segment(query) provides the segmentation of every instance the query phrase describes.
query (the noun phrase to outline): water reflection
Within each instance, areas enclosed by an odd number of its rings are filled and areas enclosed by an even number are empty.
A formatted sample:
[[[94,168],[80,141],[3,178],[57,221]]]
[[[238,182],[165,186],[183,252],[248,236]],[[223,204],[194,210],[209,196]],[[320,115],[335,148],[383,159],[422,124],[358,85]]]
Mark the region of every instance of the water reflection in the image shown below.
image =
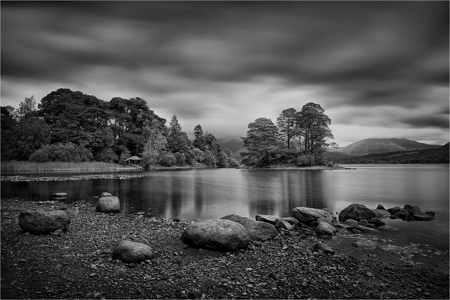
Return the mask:
[[[412,228],[414,236],[430,240],[435,239],[448,244],[449,199],[448,182],[448,167],[437,165],[427,166],[357,166],[357,170],[345,171],[261,171],[226,169],[215,169],[157,172],[144,173],[146,177],[123,180],[94,180],[55,182],[1,182],[1,198],[17,197],[37,201],[50,199],[53,192],[68,192],[68,202],[83,199],[95,204],[97,200],[94,196],[98,196],[104,191],[120,197],[123,213],[134,213],[142,211],[148,216],[160,218],[176,218],[188,220],[219,218],[228,214],[237,214],[253,218],[257,214],[273,214],[279,216],[289,216],[293,207],[304,206],[319,208],[327,207],[336,212],[341,210],[352,203],[361,203],[373,208],[378,204],[382,204],[386,207],[409,205],[417,205],[426,210],[433,210],[437,212],[435,221],[412,224],[407,222],[399,223],[398,227],[406,232]]]

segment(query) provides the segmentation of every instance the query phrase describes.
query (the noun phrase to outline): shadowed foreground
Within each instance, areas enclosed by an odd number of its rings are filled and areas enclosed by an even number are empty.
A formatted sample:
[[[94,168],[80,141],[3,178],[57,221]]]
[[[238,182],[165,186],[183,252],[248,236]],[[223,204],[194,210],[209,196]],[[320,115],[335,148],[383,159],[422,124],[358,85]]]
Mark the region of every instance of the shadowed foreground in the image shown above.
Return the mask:
[[[437,271],[381,260],[373,255],[350,256],[343,253],[333,255],[311,251],[318,239],[313,235],[306,235],[300,231],[282,232],[276,239],[262,243],[253,243],[248,249],[232,253],[221,253],[185,247],[179,238],[188,224],[144,218],[140,215],[108,214],[96,213],[93,206],[80,202],[68,205],[56,202],[40,204],[26,201],[2,199],[1,218],[1,299],[33,298],[37,299],[60,298],[68,299],[75,298],[225,298],[371,298],[449,298],[449,275]],[[68,232],[57,235],[33,235],[22,231],[16,221],[21,210],[46,206],[64,207],[73,216]],[[139,264],[125,264],[117,260],[112,260],[112,251],[118,242],[125,239],[148,244],[155,250],[155,259]]]

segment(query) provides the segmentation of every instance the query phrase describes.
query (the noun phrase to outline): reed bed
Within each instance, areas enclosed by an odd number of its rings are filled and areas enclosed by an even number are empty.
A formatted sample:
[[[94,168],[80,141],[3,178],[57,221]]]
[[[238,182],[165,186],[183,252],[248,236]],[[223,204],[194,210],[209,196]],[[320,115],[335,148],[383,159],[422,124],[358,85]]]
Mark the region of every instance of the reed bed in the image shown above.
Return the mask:
[[[73,162],[43,162],[13,161],[7,161],[1,163],[1,172],[6,173],[13,172],[11,173],[22,172],[52,172],[56,171],[81,172],[104,171],[115,171],[119,168],[119,164],[110,163],[102,162],[81,162],[77,163]]]

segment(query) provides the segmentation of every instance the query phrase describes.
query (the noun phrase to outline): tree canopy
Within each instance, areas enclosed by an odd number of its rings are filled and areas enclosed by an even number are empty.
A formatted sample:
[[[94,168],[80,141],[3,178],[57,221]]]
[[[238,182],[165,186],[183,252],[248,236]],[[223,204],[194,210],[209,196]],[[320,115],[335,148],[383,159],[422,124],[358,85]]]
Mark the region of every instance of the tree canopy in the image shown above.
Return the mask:
[[[232,155],[231,151],[223,152],[214,135],[208,132],[204,133],[200,124],[194,128],[194,141],[190,140],[186,132],[182,128],[175,114],[167,127],[165,119],[160,117],[150,110],[145,99],[138,97],[128,99],[114,97],[108,102],[94,96],[65,88],[61,88],[43,97],[37,107],[34,96],[28,97],[16,109],[10,106],[1,107],[1,156],[2,160],[65,161],[87,161],[124,162],[128,157],[136,155],[142,156],[142,163],[147,167],[159,165],[169,166],[204,165],[212,167],[236,167],[240,165]]]
[[[277,126],[268,118],[259,118],[249,124],[246,136],[242,138],[247,151],[241,153],[243,160],[242,162],[247,165],[265,166],[275,163],[305,165],[325,163],[322,155],[328,144],[327,140],[333,138],[329,125],[331,124],[331,119],[325,114],[325,110],[318,104],[310,102],[304,105],[300,111],[293,108],[289,108],[282,111],[277,119]]]

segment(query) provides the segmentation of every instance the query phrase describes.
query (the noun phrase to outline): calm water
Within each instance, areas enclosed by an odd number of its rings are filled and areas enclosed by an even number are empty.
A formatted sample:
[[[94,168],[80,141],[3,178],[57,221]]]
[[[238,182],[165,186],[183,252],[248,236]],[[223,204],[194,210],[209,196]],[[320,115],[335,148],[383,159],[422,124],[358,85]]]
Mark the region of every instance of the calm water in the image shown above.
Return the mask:
[[[49,200],[53,192],[66,192],[70,195],[68,201],[84,199],[94,204],[97,196],[106,191],[119,197],[125,213],[145,212],[146,216],[161,218],[176,218],[187,220],[218,218],[232,213],[253,218],[257,214],[273,214],[279,216],[289,216],[292,208],[298,206],[305,206],[319,208],[328,208],[337,213],[352,203],[360,203],[374,209],[380,203],[386,208],[408,204],[417,205],[423,210],[432,210],[436,212],[436,220],[429,222],[406,222],[399,220],[386,220],[387,224],[396,227],[398,231],[384,234],[403,242],[424,243],[448,250],[449,234],[449,165],[347,165],[357,170],[309,171],[273,171],[225,169],[210,169],[152,172],[144,173],[145,177],[126,180],[97,180],[54,182],[1,182],[1,198],[18,197],[31,200]]]

